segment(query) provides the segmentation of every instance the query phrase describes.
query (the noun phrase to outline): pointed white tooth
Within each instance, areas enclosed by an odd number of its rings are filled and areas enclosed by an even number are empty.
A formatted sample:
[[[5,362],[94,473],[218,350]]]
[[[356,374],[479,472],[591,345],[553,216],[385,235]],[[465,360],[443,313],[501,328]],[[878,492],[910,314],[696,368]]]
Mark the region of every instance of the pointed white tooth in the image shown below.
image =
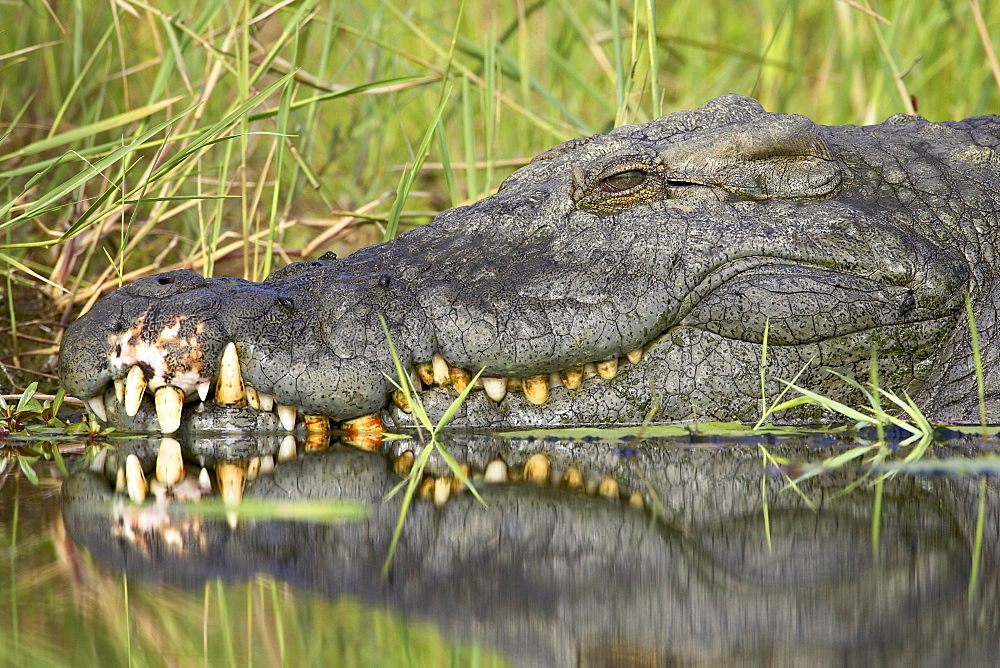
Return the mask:
[[[154,394],[156,413],[161,432],[167,434],[176,432],[180,425],[184,398],[183,392],[175,387],[166,385],[159,388]]]
[[[505,462],[500,459],[495,459],[488,464],[484,472],[483,478],[484,482],[491,483],[503,483],[508,481],[508,468]]]
[[[108,449],[105,447],[101,447],[94,455],[90,463],[89,467],[91,471],[100,474],[104,472],[105,464],[107,459]]]
[[[252,386],[246,385],[245,388],[247,404],[252,408],[259,411],[261,408],[259,397],[259,393]]]
[[[140,461],[135,454],[129,454],[126,460],[125,471],[125,484],[128,495],[133,502],[138,503],[142,503],[147,495],[148,487]]]
[[[98,396],[87,399],[86,404],[95,415],[103,422],[107,422],[107,415],[105,407],[103,394]]]
[[[295,429],[296,417],[296,410],[295,406],[277,404],[277,411],[279,419],[283,427],[287,431],[292,431]]]
[[[118,467],[116,474],[116,480],[115,489],[116,493],[121,494],[125,494],[127,490],[127,487],[125,469],[122,467]]]
[[[433,502],[439,508],[443,507],[450,497],[452,482],[448,477],[443,476],[436,479],[434,483]]]
[[[208,469],[202,467],[198,479],[198,485],[201,490],[206,493],[211,491],[212,487],[210,475]]]
[[[125,383],[124,379],[120,379],[116,378],[114,381],[114,385],[116,397],[119,403],[124,403],[125,395]]]
[[[525,397],[530,403],[538,405],[545,403],[548,397],[549,392],[548,375],[545,374],[522,379],[522,386],[524,391]]]
[[[598,373],[604,380],[611,380],[616,376],[618,367],[618,360],[616,359],[609,360],[597,363],[596,366]]]
[[[596,365],[592,362],[587,362],[583,368],[583,375],[584,379],[590,378],[598,375],[598,370]]]
[[[508,382],[506,378],[500,377],[485,377],[481,377],[484,391],[491,400],[498,403],[504,399],[507,393],[508,387]]]
[[[201,401],[206,401],[208,397],[211,387],[211,381],[207,380],[200,382],[197,386],[197,392]]]
[[[643,355],[643,350],[641,347],[627,353],[627,357],[630,363],[634,364],[638,364],[641,360]]]
[[[530,456],[526,462],[524,468],[524,479],[532,482],[543,483],[548,482],[551,467],[549,459],[547,456],[541,453],[535,453]]]
[[[433,383],[439,386],[443,386],[450,383],[450,366],[441,353],[437,352],[432,357],[432,361]]]
[[[156,479],[165,485],[172,486],[184,478],[184,469],[181,448],[179,442],[172,438],[162,438],[160,444],[156,460]]]
[[[297,455],[297,446],[294,436],[288,435],[282,439],[277,456],[278,462],[283,462],[295,459]]]
[[[134,417],[137,413],[147,384],[145,377],[142,370],[139,366],[133,366],[129,371],[125,383],[124,401],[126,414],[130,417]]]
[[[274,409],[274,399],[273,395],[261,392],[258,391],[258,398],[260,405],[260,410],[270,412]]]
[[[243,406],[246,401],[246,395],[236,348],[234,342],[229,342],[226,346],[220,361],[218,378],[216,382],[215,403],[220,406],[226,407]]]

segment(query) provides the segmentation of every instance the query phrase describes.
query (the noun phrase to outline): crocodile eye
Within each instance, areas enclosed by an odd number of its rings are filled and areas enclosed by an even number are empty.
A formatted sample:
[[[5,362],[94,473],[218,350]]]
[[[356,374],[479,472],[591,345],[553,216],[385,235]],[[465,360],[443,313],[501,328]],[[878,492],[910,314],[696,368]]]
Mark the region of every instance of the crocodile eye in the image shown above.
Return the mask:
[[[604,178],[599,181],[599,187],[606,192],[615,193],[627,191],[642,185],[646,180],[648,176],[646,172],[639,170],[627,170]]]

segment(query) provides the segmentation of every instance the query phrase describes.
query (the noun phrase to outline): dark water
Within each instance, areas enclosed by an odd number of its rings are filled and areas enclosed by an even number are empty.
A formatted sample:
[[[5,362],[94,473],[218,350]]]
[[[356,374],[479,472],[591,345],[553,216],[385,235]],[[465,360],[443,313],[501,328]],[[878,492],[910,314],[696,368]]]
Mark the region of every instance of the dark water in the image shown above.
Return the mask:
[[[427,462],[429,481],[418,487],[386,578],[383,571],[404,495],[386,500],[419,441],[369,442],[372,452],[319,438],[282,447],[282,440],[182,439],[189,479],[166,493],[154,483],[158,440],[119,441],[97,464],[79,459],[66,483],[54,467],[41,466],[39,487],[8,473],[0,490],[0,661],[12,665],[513,665],[536,666],[773,665],[994,665],[1000,644],[996,571],[1000,499],[994,479],[950,474],[876,476],[869,470],[873,457],[899,461],[909,450],[873,449],[843,465],[818,471],[810,466],[865,444],[852,434],[756,438],[682,433],[670,437],[623,440],[620,432],[451,437],[444,444],[470,475],[486,506],[454,480],[446,462],[436,453]],[[984,461],[981,441],[956,439],[931,449],[943,472],[960,469],[955,462]],[[151,487],[141,505],[114,490],[129,453],[136,454]],[[218,476],[250,476],[238,514],[217,501]],[[485,482],[481,474],[498,458],[508,466],[509,483]],[[981,500],[985,502],[982,546],[974,582],[975,538]],[[208,468],[212,490],[197,491],[202,465]],[[791,488],[788,481],[810,471],[818,473]],[[174,496],[202,497],[182,504]]]

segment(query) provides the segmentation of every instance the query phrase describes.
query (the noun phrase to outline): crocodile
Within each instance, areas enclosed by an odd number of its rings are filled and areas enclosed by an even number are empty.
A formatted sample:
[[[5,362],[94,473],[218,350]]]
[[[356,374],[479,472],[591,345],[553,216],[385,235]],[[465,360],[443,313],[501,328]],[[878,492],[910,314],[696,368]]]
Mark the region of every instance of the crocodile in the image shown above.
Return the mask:
[[[916,115],[896,115],[875,126],[821,126],[801,115],[767,112],[752,98],[728,94],[689,110],[559,144],[507,177],[493,196],[440,213],[432,222],[340,259],[329,253],[316,260],[289,264],[258,283],[179,270],[143,278],[106,296],[64,331],[60,369],[61,383],[101,419],[123,427],[171,432],[205,428],[260,430],[326,429],[334,422],[347,431],[412,422],[410,400],[394,383],[410,382],[431,419],[443,415],[460,390],[474,385],[453,420],[472,427],[580,424],[634,424],[649,420],[754,420],[791,382],[837,400],[854,401],[877,366],[879,384],[908,396],[932,419],[954,423],[1000,421],[1000,330],[997,326],[997,235],[1000,228],[1000,120],[995,115],[932,123]],[[818,405],[803,403],[784,412],[779,419],[805,423],[830,417]],[[978,396],[973,332],[981,355],[983,399]],[[398,378],[388,335],[400,365]]]

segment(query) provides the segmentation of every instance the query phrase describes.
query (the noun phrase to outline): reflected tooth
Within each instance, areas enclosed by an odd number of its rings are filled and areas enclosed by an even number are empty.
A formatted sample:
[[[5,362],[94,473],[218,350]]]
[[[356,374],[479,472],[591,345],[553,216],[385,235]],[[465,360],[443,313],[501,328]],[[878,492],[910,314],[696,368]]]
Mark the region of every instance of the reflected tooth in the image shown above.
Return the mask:
[[[285,462],[295,459],[297,455],[297,445],[294,436],[288,435],[282,439],[277,455],[278,462]]]
[[[117,378],[114,381],[115,394],[118,402],[120,403],[124,403],[125,397],[125,380]]]
[[[640,509],[644,509],[644,501],[641,494],[637,491],[633,491],[628,500],[629,505],[636,508]]]
[[[171,437],[161,439],[156,461],[155,475],[157,480],[167,486],[172,486],[184,478],[184,468],[180,443]]]
[[[255,456],[248,462],[246,474],[246,479],[250,481],[256,480],[259,476],[261,467],[261,459],[259,456]]]
[[[412,468],[415,458],[413,451],[406,450],[400,455],[393,464],[393,470],[396,475],[404,478],[408,476]]]
[[[421,482],[418,488],[418,498],[424,499],[428,499],[432,498],[435,487],[435,479],[431,477],[425,477]]]
[[[270,412],[274,409],[274,399],[273,395],[257,391],[260,406],[260,410]]]
[[[434,504],[439,508],[443,507],[450,497],[451,491],[451,480],[448,478],[443,476],[436,479],[434,483],[433,498]]]
[[[108,449],[105,447],[101,447],[94,455],[90,463],[89,467],[92,472],[99,473],[103,473],[107,459]]]
[[[598,486],[597,493],[601,496],[609,498],[618,499],[619,497],[619,487],[617,482],[609,476],[604,478]]]
[[[638,348],[627,353],[627,357],[630,363],[634,364],[638,364],[641,360],[643,355],[643,348]]]
[[[498,377],[484,377],[481,378],[484,391],[489,399],[498,403],[502,401],[507,394],[508,386],[508,382],[506,378]]]
[[[462,493],[466,490],[466,486],[461,477],[457,476],[452,480],[451,487],[451,494],[458,494]],[[469,480],[471,471],[470,466],[466,463],[461,463],[460,468],[466,480]]]
[[[611,360],[604,361],[596,364],[597,371],[601,378],[607,380],[611,380],[616,376],[618,367],[618,362],[616,358]]]
[[[524,466],[524,479],[533,482],[540,483],[544,483],[548,482],[551,468],[549,459],[546,455],[539,453],[535,453],[529,457]]]
[[[98,396],[87,399],[86,404],[95,415],[103,422],[107,422],[107,414],[105,408],[103,394]]]
[[[122,466],[117,469],[116,478],[115,489],[116,493],[121,494],[125,494],[127,490],[126,477],[125,470]]]
[[[582,383],[584,373],[582,365],[564,370],[560,374],[564,386],[568,389],[578,389]]]
[[[329,450],[331,441],[331,435],[327,432],[322,433],[318,432],[307,432],[304,444],[304,450],[307,452],[320,452]]]
[[[567,487],[574,490],[582,490],[584,487],[584,481],[582,473],[578,467],[575,466],[571,466],[565,470],[562,482]]]
[[[542,404],[547,400],[549,391],[548,375],[545,374],[522,379],[522,384],[524,393],[527,400],[535,405]]]
[[[406,398],[405,394],[400,390],[394,390],[391,395],[393,403],[402,411],[408,414],[412,412],[412,408]]]
[[[243,464],[235,462],[217,462],[216,467],[216,477],[220,495],[224,504],[227,508],[234,509],[240,505],[243,495],[246,478],[246,470]],[[235,511],[226,513],[227,521],[231,528],[235,529],[239,515]]]
[[[245,388],[240,369],[239,360],[234,342],[229,342],[225,348],[220,362],[215,394],[215,403],[220,406],[227,407],[245,406],[246,398]]]
[[[443,386],[450,383],[450,367],[440,352],[435,352],[431,361],[433,373],[433,381],[435,385]]]
[[[134,417],[137,413],[147,384],[145,377],[142,370],[139,366],[133,366],[129,371],[125,383],[124,401],[126,414],[130,417]]]
[[[583,375],[584,379],[590,378],[598,375],[598,370],[596,365],[592,362],[587,362],[583,368]]]
[[[273,473],[275,465],[273,455],[265,455],[260,458],[260,475],[263,475]]]
[[[251,386],[247,385],[245,386],[246,400],[247,404],[252,408],[259,411],[261,407],[259,398],[259,394],[256,389]]]
[[[471,380],[471,375],[467,370],[456,367],[451,369],[450,370],[450,383],[460,392],[466,388]]]
[[[327,433],[330,429],[329,418],[324,415],[304,415],[304,422],[306,431],[312,433]]]
[[[167,385],[159,388],[155,393],[155,409],[161,432],[165,434],[176,432],[180,425],[184,398],[183,392],[175,387]]]
[[[211,492],[212,487],[210,475],[207,468],[202,467],[198,479],[198,485],[201,490],[206,493]]]
[[[147,495],[148,487],[142,468],[140,461],[135,454],[129,454],[126,460],[125,469],[125,485],[128,495],[133,502],[138,503],[142,503]]]
[[[417,374],[424,386],[432,386],[434,383],[434,371],[432,362],[423,362],[415,365],[415,367]]]
[[[296,420],[296,407],[289,405],[285,405],[277,404],[277,413],[282,427],[287,431],[294,431]]]
[[[211,381],[206,380],[201,382],[197,386],[197,392],[199,397],[201,401],[206,401],[209,395],[211,387]]]
[[[488,464],[484,472],[483,479],[485,483],[504,483],[508,481],[508,468],[505,462],[500,459],[495,459]]]

